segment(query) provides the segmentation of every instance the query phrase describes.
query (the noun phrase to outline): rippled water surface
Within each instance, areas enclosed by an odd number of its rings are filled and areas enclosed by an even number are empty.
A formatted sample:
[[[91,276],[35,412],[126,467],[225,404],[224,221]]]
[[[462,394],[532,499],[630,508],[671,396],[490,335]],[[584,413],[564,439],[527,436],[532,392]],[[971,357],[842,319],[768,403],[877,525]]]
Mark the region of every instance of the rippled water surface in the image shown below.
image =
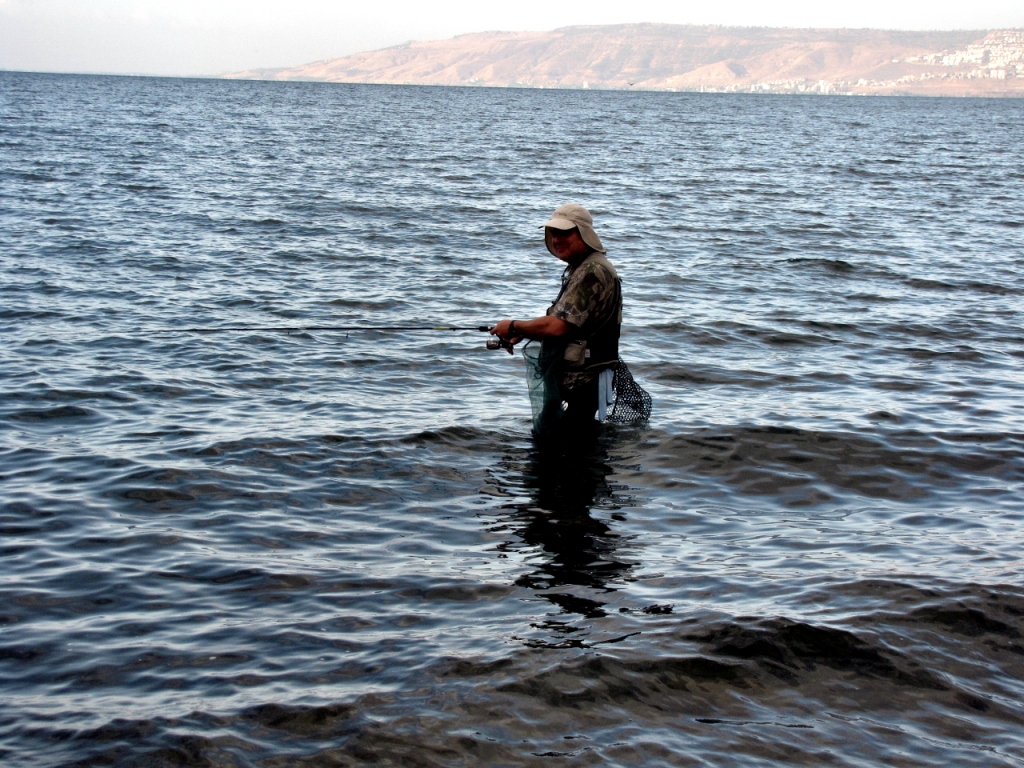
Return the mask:
[[[822,98],[392,87],[0,74],[0,761],[19,766],[673,765],[1024,766],[1024,101]],[[595,454],[556,462],[533,447],[521,358],[484,350],[482,333],[181,332],[213,326],[478,324],[541,313],[556,292],[560,265],[544,251],[537,225],[566,200],[587,204],[626,286],[623,356],[655,400],[649,427],[607,429]]]

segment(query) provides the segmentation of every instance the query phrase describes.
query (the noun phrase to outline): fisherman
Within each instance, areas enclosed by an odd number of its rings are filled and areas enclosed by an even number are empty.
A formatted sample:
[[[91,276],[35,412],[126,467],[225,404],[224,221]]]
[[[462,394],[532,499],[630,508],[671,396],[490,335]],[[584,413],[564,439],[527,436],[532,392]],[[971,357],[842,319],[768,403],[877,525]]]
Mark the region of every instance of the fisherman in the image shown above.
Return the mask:
[[[576,431],[593,429],[598,408],[599,390],[607,388],[601,377],[603,370],[610,379],[610,369],[617,361],[622,312],[621,284],[614,267],[605,256],[605,249],[594,229],[591,213],[581,205],[572,203],[557,207],[551,218],[543,224],[547,250],[566,264],[560,292],[544,316],[528,320],[501,319],[489,332],[508,343],[508,352],[523,339],[540,340],[543,346],[542,356],[554,361],[554,378],[558,391],[552,399],[561,412],[559,418],[561,426]]]

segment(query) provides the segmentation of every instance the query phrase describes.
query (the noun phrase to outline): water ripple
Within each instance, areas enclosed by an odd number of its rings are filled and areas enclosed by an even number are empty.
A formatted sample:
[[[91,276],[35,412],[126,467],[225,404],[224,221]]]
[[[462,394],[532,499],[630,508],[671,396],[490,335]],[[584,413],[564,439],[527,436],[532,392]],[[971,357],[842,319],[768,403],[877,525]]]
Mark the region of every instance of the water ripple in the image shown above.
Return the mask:
[[[1022,165],[1019,100],[863,99],[437,88],[0,74],[0,271],[0,555],[0,758],[13,765],[667,764],[1011,766],[1024,764],[1024,594],[1019,565],[1024,538],[1024,346],[1020,340]],[[567,199],[588,204],[626,286],[623,355],[656,402],[648,428],[609,429],[589,454],[555,457],[533,445],[520,360],[484,350],[482,333],[184,332],[184,327],[484,324],[503,316],[533,317],[549,302],[561,271],[539,243],[537,224]]]

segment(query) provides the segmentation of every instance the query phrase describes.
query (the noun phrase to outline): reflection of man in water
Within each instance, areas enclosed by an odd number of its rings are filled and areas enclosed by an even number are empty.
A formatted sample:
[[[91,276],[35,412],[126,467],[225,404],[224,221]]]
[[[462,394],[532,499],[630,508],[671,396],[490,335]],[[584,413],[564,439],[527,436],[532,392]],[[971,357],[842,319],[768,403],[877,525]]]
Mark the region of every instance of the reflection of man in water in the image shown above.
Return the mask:
[[[595,640],[594,629],[571,618],[573,613],[591,620],[606,615],[607,595],[620,588],[621,581],[633,567],[617,551],[621,544],[620,534],[604,520],[623,503],[618,489],[609,484],[607,479],[612,470],[607,452],[599,440],[593,451],[566,454],[555,463],[539,446],[530,451],[520,476],[518,458],[512,456],[503,478],[517,478],[509,489],[513,496],[528,494],[529,500],[506,505],[508,520],[519,541],[507,541],[500,549],[529,551],[532,570],[519,576],[514,583],[557,605],[558,613],[534,627],[554,632],[556,645],[584,645]],[[595,516],[592,510],[597,505],[605,511]]]
[[[601,373],[617,361],[622,309],[621,287],[615,269],[605,256],[605,250],[593,227],[592,215],[580,204],[568,204],[558,207],[545,225],[545,243],[549,251],[567,265],[563,275],[561,291],[544,316],[528,320],[500,320],[490,332],[514,345],[525,339],[541,340],[557,365],[556,376],[562,424],[572,427],[591,427],[598,407],[599,381]]]

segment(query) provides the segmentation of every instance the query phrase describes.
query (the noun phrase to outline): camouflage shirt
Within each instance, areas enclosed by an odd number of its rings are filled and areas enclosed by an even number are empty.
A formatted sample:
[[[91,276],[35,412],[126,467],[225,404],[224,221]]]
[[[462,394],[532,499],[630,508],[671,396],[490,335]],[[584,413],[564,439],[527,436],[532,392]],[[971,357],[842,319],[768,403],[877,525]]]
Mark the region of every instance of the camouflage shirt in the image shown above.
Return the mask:
[[[615,269],[603,254],[594,252],[574,267],[568,267],[563,277],[562,289],[555,301],[547,310],[547,315],[561,318],[574,327],[574,332],[569,335],[573,339],[588,339],[588,345],[597,333],[607,334],[613,331],[616,341],[618,336],[618,327],[621,322],[621,298]],[[589,382],[598,376],[602,365],[590,369],[564,372],[562,376],[562,385],[570,389]]]

